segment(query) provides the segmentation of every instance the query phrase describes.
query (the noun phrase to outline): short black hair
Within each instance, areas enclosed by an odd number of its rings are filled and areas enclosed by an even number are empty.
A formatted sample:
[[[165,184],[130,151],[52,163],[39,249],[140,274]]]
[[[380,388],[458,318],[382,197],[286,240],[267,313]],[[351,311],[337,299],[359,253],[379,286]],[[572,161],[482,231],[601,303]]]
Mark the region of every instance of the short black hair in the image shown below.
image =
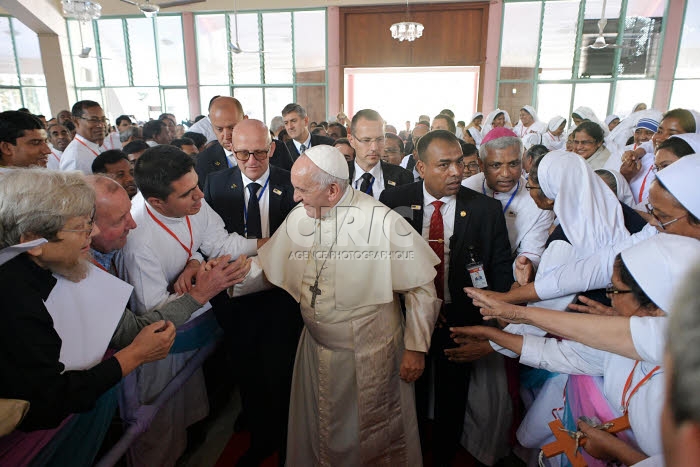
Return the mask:
[[[28,108],[26,108],[22,107],[17,110],[19,112],[27,113],[31,113]]]
[[[670,137],[664,141],[657,146],[656,150],[665,149],[669,150],[675,155],[680,158],[687,155],[694,154],[695,151],[683,138]]]
[[[178,148],[182,149],[182,146],[187,145],[192,145],[196,147],[196,145],[194,141],[190,138],[182,136],[184,137],[172,140],[170,144]]]
[[[392,133],[385,133],[385,139],[391,139],[395,141],[397,141],[400,151],[402,155],[405,155],[405,147],[404,143],[402,139],[396,135]]]
[[[479,150],[474,144],[468,143],[464,143],[466,144],[461,144],[463,155],[466,157],[474,155],[479,155]]]
[[[193,141],[194,145],[200,150],[207,142],[207,138],[203,134],[191,131],[183,133],[183,139],[188,138]]]
[[[321,133],[321,131],[325,132],[326,131],[324,127],[320,125],[318,125],[313,129],[311,133],[315,135],[317,135]]]
[[[125,154],[122,150],[114,149],[105,151],[96,156],[92,164],[92,173],[107,173],[106,164],[115,164],[121,160],[125,160],[129,162],[126,152]]]
[[[44,129],[42,122],[32,114],[20,111],[5,111],[0,114],[0,142],[7,142],[13,145],[17,145],[17,138],[23,137],[26,130],[39,130]]]
[[[461,152],[461,146],[458,139],[455,134],[445,130],[433,130],[419,138],[415,151],[421,161],[426,162],[427,150],[430,144],[435,140],[443,141],[449,144],[457,144],[460,148]]]
[[[347,138],[347,128],[342,124],[338,122],[333,122],[328,125],[328,127],[329,131],[331,127],[336,128],[336,127],[340,129],[340,133],[342,138]]]
[[[449,130],[453,133],[456,133],[456,126],[453,118],[446,114],[441,113],[441,114],[436,115],[433,120],[438,119],[442,119],[446,121],[448,125]]]
[[[91,100],[83,100],[75,103],[72,108],[71,113],[74,118],[80,118],[84,113],[87,109],[95,107],[101,107],[99,103]]]
[[[129,116],[127,115],[120,115],[116,120],[116,126],[118,126],[122,123],[121,122],[125,120],[129,122],[130,124],[133,123]]]
[[[207,118],[203,115],[197,115],[199,116],[195,117],[194,121],[195,123],[205,118]]]
[[[581,131],[585,132],[590,136],[598,143],[603,142],[604,138],[604,131],[601,126],[597,123],[589,121],[584,121],[576,127],[573,133],[575,134]]]
[[[70,120],[66,120],[63,124],[68,130],[72,132],[76,131],[76,127],[73,121]]]
[[[150,146],[142,140],[135,140],[123,146],[122,151],[127,155],[143,151],[149,148]]]
[[[454,119],[455,115],[453,111],[449,109],[446,108],[440,111],[441,116],[442,115],[446,115],[453,119]]]
[[[525,154],[526,157],[534,158],[538,156],[542,156],[547,153],[551,151],[545,146],[541,144],[536,144],[538,145],[533,145]]]
[[[354,114],[351,123],[351,132],[354,136],[355,133],[357,122],[361,119],[372,121],[380,121],[384,125],[384,120],[378,112],[372,109],[363,109]]]
[[[134,177],[138,188],[145,199],[152,197],[165,200],[173,191],[171,184],[194,169],[194,160],[180,149],[170,145],[160,145],[147,149],[136,162]]]
[[[160,134],[163,130],[167,131],[166,124],[161,120],[152,120],[147,122],[143,126],[143,137],[145,140],[154,139],[154,137]]]

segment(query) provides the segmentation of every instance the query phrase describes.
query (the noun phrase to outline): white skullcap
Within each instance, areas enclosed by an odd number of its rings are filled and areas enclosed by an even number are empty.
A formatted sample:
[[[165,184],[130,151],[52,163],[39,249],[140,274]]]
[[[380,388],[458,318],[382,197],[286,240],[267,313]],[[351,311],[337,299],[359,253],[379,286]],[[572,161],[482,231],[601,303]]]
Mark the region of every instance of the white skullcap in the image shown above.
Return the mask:
[[[623,251],[621,255],[623,262],[643,291],[659,308],[667,313],[670,312],[674,300],[691,269],[700,261],[700,241],[689,237],[660,233]]]
[[[682,157],[678,160],[656,174],[656,176],[664,186],[678,201],[687,210],[697,218],[700,218],[700,197],[697,190],[697,182],[700,177],[700,155],[695,154]]]
[[[684,133],[682,134],[675,134],[670,137],[674,138],[678,138],[684,140],[693,150],[695,154],[700,154],[700,134],[694,133]]]
[[[348,164],[343,154],[335,147],[327,145],[317,145],[306,150],[304,154],[318,167],[325,172],[337,178],[345,179],[349,179],[349,169]]]

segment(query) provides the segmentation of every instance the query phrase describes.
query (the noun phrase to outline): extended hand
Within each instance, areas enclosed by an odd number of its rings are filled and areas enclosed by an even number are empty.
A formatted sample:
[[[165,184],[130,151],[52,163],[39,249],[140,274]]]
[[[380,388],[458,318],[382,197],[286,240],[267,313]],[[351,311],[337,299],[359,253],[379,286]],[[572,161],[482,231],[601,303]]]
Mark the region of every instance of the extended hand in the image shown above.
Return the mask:
[[[490,344],[485,331],[492,328],[484,326],[468,326],[451,328],[451,338],[461,346],[451,349],[446,349],[444,352],[450,361],[461,363],[471,362],[479,359],[493,352],[494,351]]]
[[[574,304],[573,303],[568,306],[568,308],[574,311],[596,315],[613,316],[619,315],[618,314],[615,309],[604,305],[597,301],[591,299],[584,296],[578,296],[578,300],[585,304],[584,305]]]
[[[517,256],[515,264],[515,277],[518,284],[522,286],[527,284],[533,281],[535,277],[535,268],[530,259],[524,256]]]
[[[632,151],[625,151],[622,156],[622,163],[620,168],[620,172],[625,178],[628,182],[640,171],[641,167],[641,163],[638,156]]]
[[[409,383],[415,381],[423,374],[425,363],[425,356],[423,352],[419,352],[406,349],[404,352],[400,368],[400,378]]]
[[[144,327],[134,339],[134,340],[127,348],[132,346],[140,357],[141,363],[146,363],[162,359],[166,357],[175,339],[176,329],[173,323],[169,321],[162,321],[162,320]]]
[[[511,323],[524,323],[524,314],[519,311],[523,308],[496,299],[498,292],[486,291],[475,288],[465,288],[464,290],[473,301],[474,305],[480,308],[481,313],[486,320],[491,319],[498,318]]]
[[[176,294],[181,295],[188,292],[192,289],[193,285],[193,280],[197,274],[199,270],[200,264],[198,260],[192,259],[187,264],[180,275],[178,277],[173,285],[173,288]]]
[[[620,440],[612,434],[600,429],[596,428],[582,420],[578,420],[578,428],[585,436],[586,441],[583,443],[583,447],[588,454],[595,458],[603,460],[611,460],[615,458],[614,453],[613,455],[614,445]]]
[[[226,255],[221,257],[215,258],[200,266],[196,276],[196,285],[191,289],[190,293],[195,300],[201,304],[204,304],[220,292],[230,287],[243,281],[250,270],[250,261],[245,255],[241,255],[236,261],[230,262],[230,255]]]

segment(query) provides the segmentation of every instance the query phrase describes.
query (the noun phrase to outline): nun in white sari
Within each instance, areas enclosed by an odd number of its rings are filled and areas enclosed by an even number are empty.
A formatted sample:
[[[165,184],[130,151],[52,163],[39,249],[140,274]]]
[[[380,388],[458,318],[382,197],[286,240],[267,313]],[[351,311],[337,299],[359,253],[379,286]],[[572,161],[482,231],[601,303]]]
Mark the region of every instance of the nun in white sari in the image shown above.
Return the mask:
[[[581,123],[580,121],[585,121],[587,120],[598,124],[603,130],[606,137],[610,133],[607,125],[599,119],[591,108],[583,106],[581,106],[572,111],[572,120],[577,127]],[[577,124],[576,120],[580,120]]]
[[[471,118],[470,122],[467,126],[466,129],[469,133],[475,142],[476,148],[480,147],[481,142],[483,138],[481,131],[482,129],[481,124],[483,121],[484,116],[482,112],[476,112]],[[477,119],[479,121],[477,124]]]
[[[525,105],[520,110],[520,119],[513,129],[517,136],[522,139],[529,134],[534,134],[532,133],[541,134],[547,130],[547,126],[539,120],[536,110],[531,105]]]
[[[547,125],[547,131],[541,135],[541,144],[551,151],[560,150],[565,149],[567,135],[564,135],[566,120],[562,117],[557,115],[550,120]]]
[[[512,128],[512,125],[510,117],[507,111],[497,108],[488,114],[482,123],[482,131],[481,129],[482,138],[486,136],[493,128],[497,127],[501,127]]]
[[[633,194],[627,181],[621,173],[615,170],[609,169],[599,169],[594,172],[601,177],[616,195],[621,202],[632,208],[635,208],[636,204]]]

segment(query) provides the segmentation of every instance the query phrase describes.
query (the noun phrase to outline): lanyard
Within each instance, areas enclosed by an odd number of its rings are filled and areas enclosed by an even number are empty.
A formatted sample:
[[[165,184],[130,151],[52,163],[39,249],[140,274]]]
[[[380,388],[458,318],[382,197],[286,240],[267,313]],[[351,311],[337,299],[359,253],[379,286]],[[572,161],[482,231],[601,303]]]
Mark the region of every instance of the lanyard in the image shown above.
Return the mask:
[[[518,181],[517,185],[513,193],[507,203],[503,209],[503,210],[504,215],[511,204],[519,189],[520,181]],[[482,191],[484,195],[486,195],[485,182],[485,178],[483,182],[482,180]],[[494,198],[496,192],[494,191]]]
[[[371,182],[369,185],[366,191],[364,191],[364,193],[369,195],[372,190],[374,182],[377,179],[374,177],[373,176]],[[360,181],[360,179],[359,178],[356,182],[356,189],[359,189],[357,185]],[[415,169],[414,170],[415,172]]]
[[[247,207],[247,203],[244,202],[244,235],[247,236],[247,222],[248,216]],[[257,197],[258,203],[259,203],[269,183],[270,178],[269,175],[265,183],[259,193]]]
[[[98,153],[88,146],[80,139],[77,137],[74,139],[76,140],[85,147],[92,152],[95,156],[96,157],[100,154]]]
[[[146,209],[151,218],[162,228],[171,236],[175,239],[188,254],[188,262],[192,255],[193,239],[191,224],[190,221],[189,216],[186,216],[186,220],[189,231],[190,237],[190,243],[189,248],[182,243],[175,233],[170,230],[167,226],[154,216],[146,205]]]
[[[229,168],[232,168],[233,166],[233,164],[230,159],[226,154],[225,157],[225,158],[227,162]]]
[[[652,170],[654,166],[653,164],[652,164],[649,169],[643,180],[639,193],[639,196],[637,202],[640,203],[642,202],[642,198],[647,179]]]
[[[111,274],[109,270],[108,270],[93,257],[91,260],[92,263],[99,268],[108,273]],[[116,278],[117,277],[119,277],[119,274],[113,257],[111,261],[111,265],[114,269]]]
[[[60,159],[52,149],[51,153],[58,162],[60,162]]]
[[[627,414],[631,398],[641,387],[643,385],[650,380],[650,378],[660,369],[660,365],[655,367],[643,378],[642,378],[632,390],[628,398],[627,395],[628,391],[629,391],[634,373],[640,361],[636,361],[634,366],[632,370],[629,375],[625,384],[621,402],[621,408],[624,413]]]

